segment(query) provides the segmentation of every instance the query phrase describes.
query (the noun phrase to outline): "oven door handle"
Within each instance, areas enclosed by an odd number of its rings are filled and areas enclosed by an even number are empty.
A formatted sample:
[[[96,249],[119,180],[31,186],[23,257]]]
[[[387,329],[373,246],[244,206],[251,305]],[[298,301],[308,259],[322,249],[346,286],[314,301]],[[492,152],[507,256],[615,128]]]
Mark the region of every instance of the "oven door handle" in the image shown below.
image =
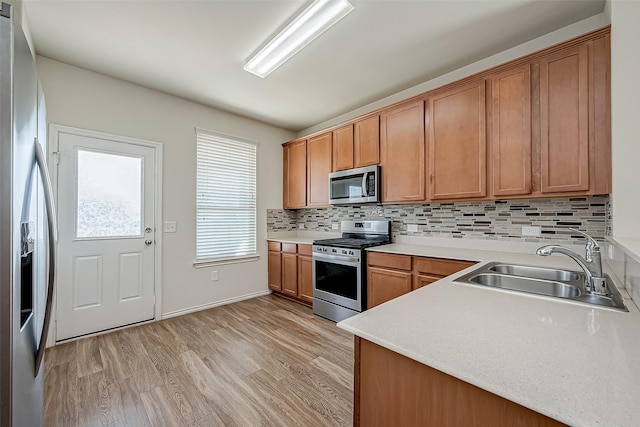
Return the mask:
[[[322,254],[318,253],[313,253],[312,257],[313,259],[330,260],[338,261],[355,263],[359,263],[360,261],[360,257],[346,257],[335,255]]]

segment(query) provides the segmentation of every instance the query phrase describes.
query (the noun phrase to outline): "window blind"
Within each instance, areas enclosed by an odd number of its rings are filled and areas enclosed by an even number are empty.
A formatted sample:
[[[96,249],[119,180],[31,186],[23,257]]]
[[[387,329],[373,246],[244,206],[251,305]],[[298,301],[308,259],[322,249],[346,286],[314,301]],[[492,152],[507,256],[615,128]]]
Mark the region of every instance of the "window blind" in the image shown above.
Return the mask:
[[[196,257],[198,261],[217,261],[256,256],[256,166],[257,144],[249,141],[244,141],[231,137],[196,128],[197,144]]]

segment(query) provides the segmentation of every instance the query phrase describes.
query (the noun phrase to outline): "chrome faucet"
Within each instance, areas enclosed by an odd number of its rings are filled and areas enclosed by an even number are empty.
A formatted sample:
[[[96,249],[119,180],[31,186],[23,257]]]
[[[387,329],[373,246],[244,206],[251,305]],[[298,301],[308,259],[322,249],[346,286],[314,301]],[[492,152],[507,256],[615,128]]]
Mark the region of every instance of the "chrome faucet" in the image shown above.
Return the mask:
[[[557,245],[547,245],[539,248],[536,253],[542,256],[548,256],[554,253],[559,253],[571,257],[584,271],[586,276],[585,285],[586,292],[592,295],[608,295],[606,281],[602,269],[600,247],[595,239],[583,232],[573,229],[569,230],[581,234],[587,238],[584,258],[577,253],[567,248]]]

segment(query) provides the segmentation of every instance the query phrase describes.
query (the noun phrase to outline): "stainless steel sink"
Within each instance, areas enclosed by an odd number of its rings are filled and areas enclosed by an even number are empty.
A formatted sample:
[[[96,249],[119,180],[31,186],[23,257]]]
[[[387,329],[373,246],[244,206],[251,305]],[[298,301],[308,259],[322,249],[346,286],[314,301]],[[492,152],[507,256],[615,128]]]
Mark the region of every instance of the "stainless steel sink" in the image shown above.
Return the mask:
[[[493,262],[485,265],[455,280],[453,282],[491,287],[511,291],[528,293],[557,298],[561,300],[569,300],[583,304],[601,306],[623,311],[628,311],[623,302],[622,298],[610,276],[606,275],[608,295],[589,295],[585,290],[585,278],[584,274],[574,271]]]
[[[487,286],[537,294],[564,298],[580,296],[581,292],[579,288],[570,284],[553,281],[527,277],[522,277],[500,274],[484,273],[475,275],[469,279],[470,282],[482,285]]]
[[[585,277],[580,273],[571,271],[546,268],[507,264],[495,264],[489,269],[492,271],[503,274],[533,278],[546,280],[563,281],[570,281],[581,280]]]

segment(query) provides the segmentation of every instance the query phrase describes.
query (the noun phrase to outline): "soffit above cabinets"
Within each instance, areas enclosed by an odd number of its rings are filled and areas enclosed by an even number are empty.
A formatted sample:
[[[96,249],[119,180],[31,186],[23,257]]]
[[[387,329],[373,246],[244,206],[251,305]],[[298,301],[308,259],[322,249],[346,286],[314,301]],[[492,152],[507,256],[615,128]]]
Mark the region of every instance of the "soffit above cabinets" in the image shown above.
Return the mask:
[[[25,0],[26,13],[37,53],[59,61],[118,78],[244,116],[296,131],[306,128],[475,61],[602,12],[605,0],[548,1],[540,0],[453,1],[449,0],[413,1],[389,0],[384,1],[352,0],[355,10],[264,80],[243,70],[244,61],[306,4],[302,2],[265,0],[257,1],[141,1],[129,0],[63,1]]]

